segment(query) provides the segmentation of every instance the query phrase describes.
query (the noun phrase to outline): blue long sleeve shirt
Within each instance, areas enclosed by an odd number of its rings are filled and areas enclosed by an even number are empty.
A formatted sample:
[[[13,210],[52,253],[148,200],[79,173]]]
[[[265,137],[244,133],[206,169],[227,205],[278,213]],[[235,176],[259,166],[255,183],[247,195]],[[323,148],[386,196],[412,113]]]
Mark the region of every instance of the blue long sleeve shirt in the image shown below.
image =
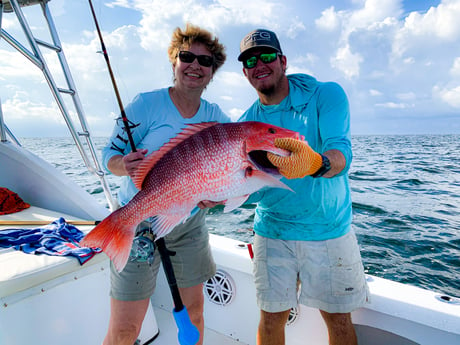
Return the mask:
[[[340,237],[351,229],[352,218],[352,204],[348,176],[348,172],[352,158],[349,105],[346,94],[338,84],[331,82],[322,83],[310,76],[302,74],[288,75],[290,93],[280,104],[265,106],[258,100],[243,114],[239,121],[261,121],[296,131],[303,135],[314,151],[321,153],[333,149],[339,150],[345,157],[346,165],[342,172],[332,178],[313,178],[309,176],[299,179],[281,179],[296,192],[279,189],[266,189],[251,196],[250,201],[257,202],[254,224],[254,231],[261,236],[278,239],[291,240],[323,240]]]
[[[133,140],[137,149],[148,149],[149,154],[157,150],[170,139],[178,134],[189,124],[214,121],[219,122],[230,122],[229,116],[225,115],[218,105],[210,103],[203,99],[201,101],[200,107],[196,114],[191,118],[186,118],[182,117],[169,96],[168,88],[165,88],[148,92],[138,94],[129,105],[125,109],[126,115],[131,124]],[[119,119],[107,144],[103,149],[102,154],[102,160],[103,166],[107,169],[108,162],[113,156],[120,155],[125,155],[132,151],[122,122]],[[129,202],[138,191],[130,177],[123,175],[118,195],[118,201],[122,206]]]

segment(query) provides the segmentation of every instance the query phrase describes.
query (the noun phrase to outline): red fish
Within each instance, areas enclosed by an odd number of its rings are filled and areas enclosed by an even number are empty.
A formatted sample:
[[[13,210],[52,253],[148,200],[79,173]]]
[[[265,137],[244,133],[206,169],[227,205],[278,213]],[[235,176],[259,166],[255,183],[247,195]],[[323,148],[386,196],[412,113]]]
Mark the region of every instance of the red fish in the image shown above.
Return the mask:
[[[289,189],[286,185],[279,180],[281,176],[276,167],[272,165],[266,157],[267,152],[286,156],[290,152],[274,147],[275,138],[292,138],[299,139],[299,134],[290,130],[259,122],[221,123],[212,122],[190,125],[160,149],[146,157],[137,169],[133,182],[139,191],[126,205],[113,212],[100,223],[82,240],[81,245],[89,247],[100,247],[112,260],[118,271],[122,270],[128,260],[137,225],[148,217],[157,216],[153,227],[157,239],[165,236],[178,224],[185,221],[199,202],[205,200],[216,201],[227,200],[223,212],[229,212],[244,203],[251,194],[266,186]]]

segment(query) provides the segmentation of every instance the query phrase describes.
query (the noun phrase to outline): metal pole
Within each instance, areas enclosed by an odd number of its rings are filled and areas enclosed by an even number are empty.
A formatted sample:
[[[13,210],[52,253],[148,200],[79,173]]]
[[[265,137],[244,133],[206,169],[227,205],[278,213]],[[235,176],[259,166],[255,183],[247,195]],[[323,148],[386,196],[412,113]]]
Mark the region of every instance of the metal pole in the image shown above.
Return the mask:
[[[0,140],[1,142],[5,142],[7,141],[5,129],[5,125],[3,115],[1,103],[1,97],[0,99]]]

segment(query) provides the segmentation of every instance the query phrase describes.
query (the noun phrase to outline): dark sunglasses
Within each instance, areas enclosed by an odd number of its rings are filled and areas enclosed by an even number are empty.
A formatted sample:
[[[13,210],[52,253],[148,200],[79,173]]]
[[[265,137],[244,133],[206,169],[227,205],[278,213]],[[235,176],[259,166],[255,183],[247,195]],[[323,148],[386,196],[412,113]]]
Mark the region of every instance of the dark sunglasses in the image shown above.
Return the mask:
[[[181,62],[190,63],[191,63],[196,59],[198,59],[198,63],[202,66],[206,67],[210,67],[214,64],[214,60],[212,56],[204,55],[196,55],[191,52],[187,51],[180,51],[178,55],[179,58]]]
[[[276,60],[279,54],[276,52],[272,52],[274,53],[263,53],[259,55],[255,56],[256,55],[247,58],[242,61],[243,62],[243,66],[247,69],[251,69],[255,67],[257,65],[257,61],[259,60],[263,62],[265,64],[271,63]]]

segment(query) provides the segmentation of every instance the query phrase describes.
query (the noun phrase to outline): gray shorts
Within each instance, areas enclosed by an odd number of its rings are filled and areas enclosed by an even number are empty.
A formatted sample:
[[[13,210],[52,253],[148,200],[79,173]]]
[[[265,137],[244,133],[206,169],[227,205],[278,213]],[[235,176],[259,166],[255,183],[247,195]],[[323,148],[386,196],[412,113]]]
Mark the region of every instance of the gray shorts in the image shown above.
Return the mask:
[[[211,249],[209,243],[209,235],[205,223],[205,219],[206,211],[200,210],[198,213],[189,219],[183,224],[176,226],[174,230],[165,237],[165,242],[167,249],[177,254],[170,256],[178,286],[181,287],[191,287],[197,285],[206,281],[214,275],[216,271],[216,266],[212,256]],[[155,290],[156,280],[160,265],[161,259],[158,250],[155,250],[153,263],[151,265],[147,262],[137,262],[129,261],[122,272],[117,272],[115,268],[111,264],[111,291],[110,295],[115,299],[125,301],[131,301],[142,300],[151,296]]]
[[[260,309],[269,312],[280,312],[296,307],[299,303],[331,313],[347,313],[364,305],[369,298],[369,294],[359,249],[354,232],[351,231],[344,236],[334,239],[322,241],[289,241],[277,240],[255,235],[254,242],[254,271],[257,300]]]

